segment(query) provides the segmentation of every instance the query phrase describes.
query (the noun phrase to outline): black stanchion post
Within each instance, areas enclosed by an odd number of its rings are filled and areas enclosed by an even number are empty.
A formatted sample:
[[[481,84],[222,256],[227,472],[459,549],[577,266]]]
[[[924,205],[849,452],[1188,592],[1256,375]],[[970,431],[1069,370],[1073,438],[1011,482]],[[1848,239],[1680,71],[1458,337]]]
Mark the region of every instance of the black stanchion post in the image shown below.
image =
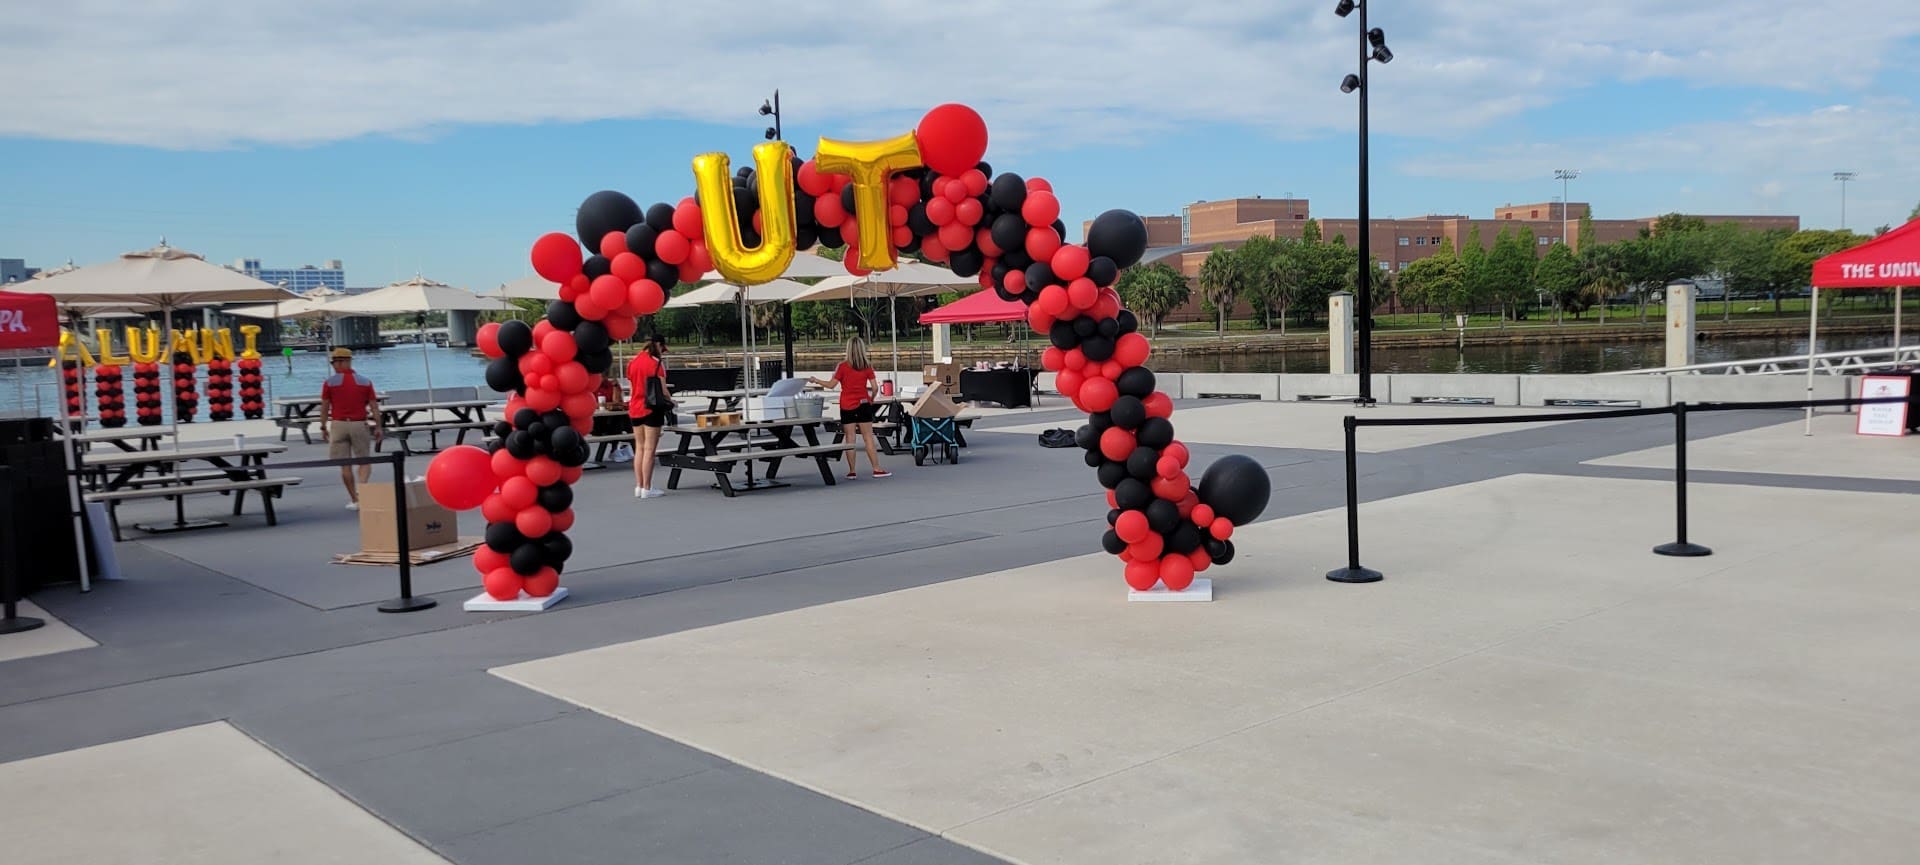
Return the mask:
[[[1677,536],[1675,542],[1660,545],[1653,548],[1653,552],[1661,555],[1683,557],[1695,557],[1711,555],[1711,550],[1707,547],[1689,542],[1687,538],[1687,402],[1677,401],[1672,408],[1675,420],[1676,442],[1675,467]]]
[[[400,596],[382,603],[378,606],[379,612],[396,613],[417,611],[434,607],[437,603],[433,598],[413,597],[411,582],[411,555],[408,523],[409,519],[406,496],[405,447],[391,454],[393,480],[400,589]]]
[[[45,621],[32,617],[17,616],[19,550],[13,527],[13,483],[11,467],[0,465],[0,601],[3,605],[3,613],[0,617],[0,635],[28,631],[42,627]]]
[[[1344,419],[1347,524],[1348,532],[1348,563],[1346,567],[1333,570],[1326,574],[1327,580],[1346,583],[1368,583],[1383,580],[1383,573],[1360,566],[1358,533],[1357,494],[1356,417],[1347,415]]]

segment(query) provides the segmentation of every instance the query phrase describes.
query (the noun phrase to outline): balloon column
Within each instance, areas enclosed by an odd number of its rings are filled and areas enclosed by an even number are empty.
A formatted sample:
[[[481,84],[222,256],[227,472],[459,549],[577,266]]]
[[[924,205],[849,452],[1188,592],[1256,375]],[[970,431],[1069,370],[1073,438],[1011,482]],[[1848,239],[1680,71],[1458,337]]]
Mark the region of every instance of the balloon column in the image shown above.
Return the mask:
[[[196,369],[192,355],[184,351],[177,351],[172,354],[172,380],[176,421],[183,423],[193,422],[197,413],[199,396],[195,388],[195,375]]]
[[[82,381],[83,374],[79,360],[63,360],[61,364],[63,393],[68,416],[79,417],[85,415]]]
[[[118,364],[102,364],[93,368],[95,398],[100,426],[107,428],[118,428],[124,426],[126,422],[122,369]]]
[[[258,419],[264,416],[263,376],[261,359],[254,357],[243,357],[237,361],[240,402],[243,415],[247,419]]]
[[[160,397],[160,375],[158,362],[137,362],[133,363],[134,371],[134,387],[136,403],[136,418],[139,425],[148,426],[157,426],[163,422],[162,403]]]
[[[737,283],[758,284],[781,274],[798,249],[846,246],[845,267],[855,275],[892,268],[900,253],[917,254],[1028,306],[1028,322],[1052,341],[1042,363],[1057,374],[1056,388],[1090,416],[1077,435],[1110,505],[1104,547],[1125,561],[1125,579],[1132,588],[1185,590],[1197,572],[1233,559],[1232,530],[1259,516],[1270,494],[1264,469],[1243,456],[1219,460],[1192,486],[1188,448],[1174,436],[1172,403],[1145,365],[1151,346],[1113,287],[1121,269],[1139,262],[1148,244],[1144,221],[1126,210],[1109,210],[1094,220],[1083,244],[1068,244],[1059,201],[1046,180],[994,172],[983,160],[989,135],[983,119],[966,105],[934,107],[911,133],[880,141],[821,140],[815,159],[802,161],[784,141],[755,146],[755,164],[729,177],[725,154],[702,154],[693,161],[697,195],[645,207],[618,191],[596,191],[576,211],[576,239],[552,232],[532,244],[534,270],[558,285],[558,297],[535,328],[512,322],[480,337],[490,386],[513,393],[496,452],[454,448],[437,457],[427,479],[434,498],[452,509],[482,507],[488,521],[487,548],[475,558],[489,593],[502,600],[548,587],[570,547],[560,513],[585,451],[573,445],[591,425],[592,391],[612,361],[605,344],[632,336],[636,316],[657,312],[675,281],[695,282],[711,268]]]
[[[233,387],[232,366],[230,362],[222,358],[210,358],[207,362],[207,381],[206,390],[210,421],[229,421],[233,415]]]

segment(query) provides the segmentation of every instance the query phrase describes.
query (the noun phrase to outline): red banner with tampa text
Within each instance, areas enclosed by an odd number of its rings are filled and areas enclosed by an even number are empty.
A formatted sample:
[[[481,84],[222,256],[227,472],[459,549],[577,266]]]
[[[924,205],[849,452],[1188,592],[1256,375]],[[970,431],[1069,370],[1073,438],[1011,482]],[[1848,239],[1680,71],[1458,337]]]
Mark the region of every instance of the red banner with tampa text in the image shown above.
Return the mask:
[[[0,291],[0,349],[24,349],[52,347],[59,345],[60,327],[56,304],[51,296],[10,291]]]

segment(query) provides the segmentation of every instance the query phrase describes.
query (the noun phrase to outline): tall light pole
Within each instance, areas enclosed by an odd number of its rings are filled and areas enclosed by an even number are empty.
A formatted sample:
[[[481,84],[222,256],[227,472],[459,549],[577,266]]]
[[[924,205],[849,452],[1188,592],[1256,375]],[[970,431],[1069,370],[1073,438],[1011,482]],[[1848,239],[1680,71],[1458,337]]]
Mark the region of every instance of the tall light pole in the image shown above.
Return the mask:
[[[1372,272],[1370,234],[1368,154],[1368,64],[1373,61],[1389,63],[1394,54],[1386,47],[1383,29],[1367,27],[1367,0],[1339,0],[1335,10],[1337,15],[1344,18],[1359,8],[1359,72],[1345,76],[1340,87],[1343,93],[1359,92],[1359,171],[1357,312],[1359,320],[1358,348],[1359,394],[1355,404],[1368,407],[1376,403],[1371,394]]]
[[[795,352],[792,319],[792,304],[782,302],[782,331],[784,346],[784,377],[795,377]],[[767,141],[784,140],[781,124],[780,96],[777,88],[770,101],[763,100],[763,104],[758,110],[759,116],[772,116],[774,125],[764,130]],[[743,387],[747,386],[743,380]]]
[[[1837,171],[1833,173],[1833,178],[1841,184],[1842,195],[1841,208],[1841,223],[1840,227],[1842,231],[1846,231],[1846,184],[1857,176],[1855,171]]]
[[[1568,224],[1569,218],[1568,209],[1570,201],[1568,194],[1568,185],[1572,179],[1576,179],[1580,172],[1572,169],[1560,169],[1555,171],[1555,178],[1563,182],[1563,194],[1561,198],[1561,203],[1563,230],[1561,237],[1562,244],[1568,246],[1570,250],[1573,246],[1569,241]]]

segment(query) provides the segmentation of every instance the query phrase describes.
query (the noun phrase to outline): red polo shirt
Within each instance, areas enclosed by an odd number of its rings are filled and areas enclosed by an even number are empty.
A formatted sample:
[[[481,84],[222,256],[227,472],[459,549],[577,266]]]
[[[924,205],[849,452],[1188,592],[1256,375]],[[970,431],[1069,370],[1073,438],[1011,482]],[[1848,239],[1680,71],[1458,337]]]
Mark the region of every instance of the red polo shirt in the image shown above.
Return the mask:
[[[322,399],[327,401],[329,408],[329,420],[364,421],[369,419],[368,405],[375,395],[374,387],[370,380],[356,372],[350,370],[345,373],[333,373],[323,384],[321,392]]]

